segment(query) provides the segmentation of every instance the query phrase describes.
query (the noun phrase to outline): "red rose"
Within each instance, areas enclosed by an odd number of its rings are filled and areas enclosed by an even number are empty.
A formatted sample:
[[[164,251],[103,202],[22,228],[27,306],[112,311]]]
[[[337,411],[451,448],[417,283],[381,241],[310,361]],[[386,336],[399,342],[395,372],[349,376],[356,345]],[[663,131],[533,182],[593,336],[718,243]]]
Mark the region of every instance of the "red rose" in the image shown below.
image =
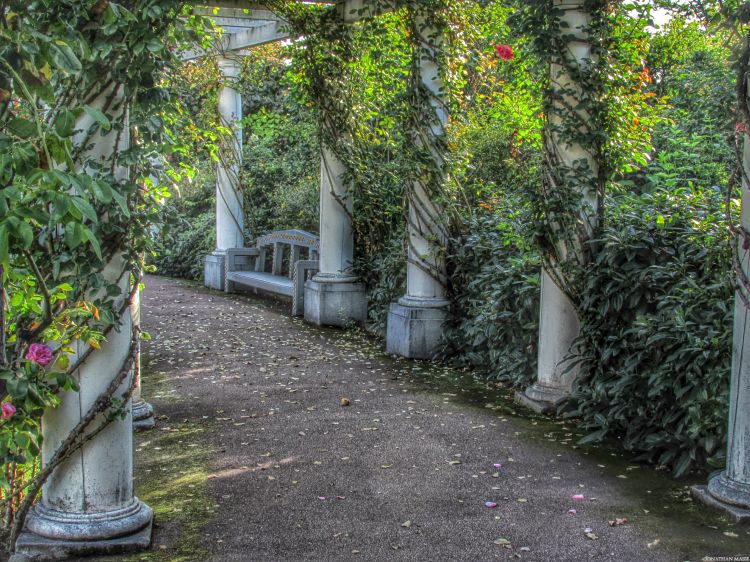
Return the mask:
[[[514,58],[514,53],[510,45],[500,44],[495,47],[496,54],[502,59],[505,60],[510,60]]]

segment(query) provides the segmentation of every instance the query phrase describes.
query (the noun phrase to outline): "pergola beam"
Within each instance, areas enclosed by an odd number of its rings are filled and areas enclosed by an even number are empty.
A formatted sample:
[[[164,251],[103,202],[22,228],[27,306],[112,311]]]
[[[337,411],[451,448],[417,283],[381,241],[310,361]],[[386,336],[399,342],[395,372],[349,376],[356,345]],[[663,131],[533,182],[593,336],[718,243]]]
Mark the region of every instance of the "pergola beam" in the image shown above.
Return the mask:
[[[260,21],[258,22],[277,21],[282,19],[274,12],[263,6],[259,8],[247,9],[231,8],[215,6],[216,7],[196,7],[194,13],[197,15],[210,17],[217,21],[224,18],[231,18],[247,22]]]
[[[223,46],[225,51],[234,51],[264,44],[289,38],[288,25],[285,21],[278,21],[269,23],[265,25],[251,28],[228,36],[222,39]]]
[[[242,31],[224,36],[217,44],[214,53],[209,52],[203,49],[197,49],[184,52],[181,57],[182,61],[187,61],[219,53],[227,53],[286,39],[290,37],[289,33],[286,29],[286,22],[280,21],[270,22],[263,25],[248,28]]]

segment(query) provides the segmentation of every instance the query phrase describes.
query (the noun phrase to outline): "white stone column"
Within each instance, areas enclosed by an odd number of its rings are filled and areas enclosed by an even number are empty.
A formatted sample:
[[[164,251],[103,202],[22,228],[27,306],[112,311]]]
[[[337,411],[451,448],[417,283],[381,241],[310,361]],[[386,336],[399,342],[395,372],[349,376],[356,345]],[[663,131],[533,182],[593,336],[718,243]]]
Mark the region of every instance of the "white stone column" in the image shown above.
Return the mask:
[[[114,419],[95,437],[55,469],[43,487],[42,500],[31,509],[26,522],[26,530],[19,536],[16,546],[17,556],[34,559],[73,558],[87,554],[121,552],[146,547],[150,544],[153,511],[133,495],[133,435],[130,408],[127,404],[125,419]],[[130,310],[126,309],[120,318],[118,326],[109,333],[105,342],[86,359],[75,374],[80,390],[61,393],[61,405],[45,412],[42,422],[43,433],[42,462],[47,463],[71,431],[120,372],[129,353],[132,327]],[[115,149],[124,150],[129,146],[127,118],[122,118],[122,91],[118,89],[110,108],[105,107],[111,91],[103,93],[91,105],[124,123],[120,133],[114,128],[105,134],[96,133],[88,140],[94,145],[83,157],[89,161],[106,163]],[[129,298],[130,276],[123,254],[116,254],[103,271],[104,278],[120,287],[122,304]],[[86,132],[94,120],[84,112],[75,127]],[[75,341],[76,359],[88,350],[85,342]],[[130,387],[130,378],[126,377],[115,395],[122,395]],[[127,168],[115,167],[115,178],[127,178]],[[101,417],[90,425],[89,432],[104,421]],[[73,141],[80,145],[86,133],[81,133]]]
[[[571,345],[579,333],[580,325],[576,310],[568,297],[554,281],[553,276],[543,268],[541,274],[541,293],[537,381],[524,392],[515,394],[517,401],[541,413],[554,408],[570,391],[577,375],[577,368],[571,368],[565,358],[571,351]],[[592,48],[588,38],[590,14],[585,11],[581,0],[555,0],[555,8],[562,10],[560,33],[576,37],[569,42],[566,56],[572,63],[584,66],[592,60]],[[585,162],[593,179],[597,176],[597,165],[591,154],[580,145],[559,136],[563,120],[559,114],[553,111],[550,115],[546,141],[556,153],[564,169],[580,168]],[[551,87],[569,107],[577,108],[580,89],[562,65],[552,64],[550,69]],[[597,194],[587,186],[582,186],[581,218],[589,230],[593,230],[597,206]],[[561,244],[559,251],[564,257],[570,249]],[[559,102],[556,107],[562,112],[567,111]],[[578,110],[579,115],[585,119],[585,112]]]
[[[365,323],[367,316],[367,301],[365,287],[350,271],[354,257],[354,240],[352,226],[352,216],[353,206],[352,197],[343,179],[346,172],[345,166],[325,145],[321,152],[320,210],[320,245],[319,272],[305,284],[304,316],[307,321],[317,325],[343,326],[351,322]]]
[[[735,298],[729,406],[726,469],[710,480],[707,486],[693,486],[693,495],[707,504],[723,511],[737,522],[750,522],[750,311],[746,303],[750,294],[739,280]],[[742,193],[741,227],[746,233],[750,233],[750,186],[743,177]],[[739,239],[738,244],[740,264],[745,276],[750,275],[750,250],[743,248],[743,240]],[[750,171],[750,143],[746,134],[744,142],[743,164],[746,171]]]
[[[133,426],[135,430],[144,430],[153,428],[155,424],[153,407],[150,403],[146,402],[141,393],[141,379],[142,371],[140,338],[135,342],[138,347],[137,354],[135,359],[133,372],[134,380],[134,389],[132,395],[132,410]],[[139,290],[135,295],[134,301],[131,307],[131,315],[133,325],[139,326],[141,322],[141,291]]]
[[[446,278],[444,251],[447,241],[446,231],[441,222],[442,209],[430,199],[429,192],[429,187],[415,181],[410,191],[409,207],[407,281],[407,293],[390,307],[387,325],[386,352],[410,358],[432,358],[438,350],[449,301],[446,297],[444,282]],[[419,63],[419,73],[422,84],[431,94],[430,103],[436,114],[436,121],[429,124],[430,133],[437,138],[443,137],[448,115],[443,102],[443,82],[436,59],[439,55],[442,39],[437,31],[427,26],[423,20],[417,22],[417,32],[421,35],[422,52],[416,53]],[[438,167],[444,166],[444,156],[433,146],[432,157]],[[415,142],[420,143],[420,137],[415,133]]]
[[[244,244],[243,232],[244,226],[243,198],[239,178],[242,155],[242,101],[240,92],[234,87],[240,73],[240,64],[236,59],[220,58],[218,64],[222,81],[222,88],[219,95],[218,112],[223,126],[233,133],[222,141],[216,173],[216,250],[205,259],[204,280],[206,287],[225,290],[225,268],[226,250],[233,248],[241,248]]]

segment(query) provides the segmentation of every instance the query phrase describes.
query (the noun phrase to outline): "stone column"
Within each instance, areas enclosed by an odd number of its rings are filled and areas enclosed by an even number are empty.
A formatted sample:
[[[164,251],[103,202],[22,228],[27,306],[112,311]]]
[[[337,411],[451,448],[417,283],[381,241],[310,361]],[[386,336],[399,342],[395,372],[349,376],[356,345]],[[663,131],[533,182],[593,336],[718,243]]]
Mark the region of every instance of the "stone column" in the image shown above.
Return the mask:
[[[242,153],[242,106],[241,93],[234,87],[240,72],[240,64],[236,59],[220,58],[218,64],[223,85],[219,95],[218,112],[223,126],[232,131],[232,135],[222,141],[216,173],[216,250],[205,259],[204,282],[207,287],[221,290],[225,290],[225,270],[226,250],[233,248],[240,248],[244,246],[243,230],[244,226],[243,199],[239,178]]]
[[[77,558],[83,555],[122,552],[147,547],[150,543],[153,511],[133,495],[133,435],[130,408],[127,404],[125,419],[114,419],[95,437],[55,469],[43,487],[41,501],[33,507],[28,516],[25,529],[16,542],[16,560]],[[45,412],[42,422],[43,434],[42,463],[48,462],[68,435],[121,370],[129,353],[132,328],[130,310],[126,309],[100,349],[93,352],[75,373],[80,390],[61,393],[59,407]],[[115,149],[124,150],[129,146],[127,116],[123,117],[122,90],[115,93],[111,107],[107,108],[107,100],[112,92],[108,89],[91,104],[122,123],[122,130],[118,132],[118,125],[103,135],[97,132],[88,141],[94,145],[83,157],[90,162],[107,162]],[[123,255],[118,253],[103,270],[104,278],[120,287],[122,303],[129,297],[130,277]],[[76,125],[76,129],[88,131],[94,120],[84,112]],[[76,358],[88,350],[85,342],[75,341]],[[115,395],[122,395],[131,385],[127,376]],[[127,168],[116,167],[115,178],[127,178]],[[80,145],[86,135],[82,132],[74,141]],[[90,425],[89,431],[103,421],[101,417]]]
[[[352,198],[343,179],[346,170],[343,164],[329,149],[323,146],[321,156],[320,208],[320,265],[319,272],[305,284],[304,316],[307,321],[317,325],[342,326],[351,322],[364,323],[367,317],[367,302],[365,286],[349,271],[353,263],[354,249],[354,241],[352,229]]]
[[[411,186],[408,213],[409,218],[408,235],[407,292],[397,303],[391,304],[387,324],[386,352],[410,358],[432,358],[438,350],[449,301],[446,297],[445,281],[446,277],[444,250],[448,238],[441,222],[442,211],[429,197],[427,186],[417,181]],[[436,114],[436,121],[429,124],[427,132],[439,139],[443,137],[447,115],[442,99],[443,83],[435,57],[439,55],[440,35],[436,30],[426,27],[423,21],[417,21],[417,31],[421,37],[422,49],[417,54],[421,82],[431,94],[430,103]],[[445,163],[439,147],[430,147],[435,164],[440,167]],[[420,135],[415,134],[415,142],[420,143]]]
[[[577,368],[571,368],[564,359],[571,351],[571,345],[579,333],[580,325],[576,310],[568,297],[555,282],[550,272],[543,268],[541,274],[541,294],[537,381],[524,392],[516,394],[516,400],[538,412],[544,412],[553,409],[570,391],[577,375]],[[569,42],[566,57],[575,64],[586,66],[592,58],[592,49],[588,37],[590,14],[586,12],[580,0],[555,0],[555,7],[562,11],[560,33],[576,37]],[[588,166],[592,178],[596,177],[597,165],[591,154],[580,145],[560,137],[561,117],[555,111],[549,115],[549,121],[546,141],[552,147],[564,169],[581,169],[583,165]],[[577,108],[580,89],[562,65],[553,63],[550,68],[551,86],[569,107]],[[597,204],[596,194],[587,186],[581,186],[582,203],[581,208],[581,218],[591,233],[594,226]],[[570,248],[560,246],[560,255],[565,256]],[[579,115],[585,119],[585,111],[578,110]],[[564,111],[563,106],[558,104],[558,110]]]
[[[134,364],[134,388],[132,396],[132,408],[133,428],[136,430],[145,430],[153,428],[155,424],[152,405],[144,400],[141,393],[141,351],[140,338],[135,342],[138,347],[137,353]],[[140,325],[141,319],[141,291],[139,290],[135,295],[134,301],[131,307],[131,315],[133,325]]]
[[[695,497],[707,504],[723,511],[737,522],[750,522],[750,311],[747,305],[749,296],[748,291],[740,282],[735,295],[732,359],[730,387],[726,469],[711,479],[707,486],[695,486],[692,490]],[[746,233],[750,232],[750,186],[744,176],[742,184],[742,198],[741,227]],[[738,245],[740,264],[745,276],[750,275],[750,250],[743,248],[743,242],[740,238]],[[744,142],[743,164],[746,171],[750,170],[750,143],[746,134]]]

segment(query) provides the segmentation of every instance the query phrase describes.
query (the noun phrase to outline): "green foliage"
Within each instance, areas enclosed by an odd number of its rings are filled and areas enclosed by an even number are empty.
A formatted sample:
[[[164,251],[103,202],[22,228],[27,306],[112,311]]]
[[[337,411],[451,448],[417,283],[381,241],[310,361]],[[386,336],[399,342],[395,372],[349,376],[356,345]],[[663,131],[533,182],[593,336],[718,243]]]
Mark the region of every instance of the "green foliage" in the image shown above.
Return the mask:
[[[204,258],[214,250],[216,245],[215,190],[215,180],[213,175],[200,171],[191,184],[187,184],[164,205],[161,212],[162,223],[154,242],[154,250],[149,262],[160,274],[191,279],[201,279],[204,271]]]
[[[446,327],[443,356],[455,364],[467,367],[480,374],[518,386],[529,384],[536,376],[536,357],[539,308],[539,278],[541,263],[537,253],[529,245],[527,221],[528,213],[512,206],[519,200],[509,197],[502,201],[502,206],[468,219],[465,226],[466,234],[453,241],[453,252],[450,257],[454,298],[451,309],[450,320]]]
[[[567,412],[580,419],[581,426],[592,432],[585,440],[598,439],[609,433],[622,436],[624,448],[639,453],[640,459],[673,467],[677,476],[695,467],[705,468],[710,457],[720,457],[724,451],[728,397],[728,378],[731,349],[733,288],[730,277],[731,249],[723,215],[723,197],[719,189],[659,191],[640,197],[620,196],[612,204],[596,261],[584,271],[581,335],[577,343],[580,354],[571,364],[581,368]]]
[[[708,34],[695,22],[690,23],[681,18],[675,18],[658,34],[653,37],[647,62],[654,80],[652,88],[657,96],[666,98],[667,104],[664,108],[664,121],[654,128],[655,155],[651,164],[642,171],[643,177],[636,177],[645,190],[655,187],[674,189],[694,185],[707,186],[728,184],[730,171],[734,166],[734,131],[736,96],[732,70],[729,63],[731,53],[722,34]]]
[[[241,178],[245,199],[247,240],[252,240],[269,231],[297,228],[318,233],[320,169],[320,152],[313,112],[288,104],[274,112],[261,108],[246,118],[246,144],[243,151],[243,171]]]
[[[110,2],[40,0],[35,2],[4,2],[0,11],[0,262],[2,338],[0,342],[0,400],[17,408],[14,414],[0,422],[0,463],[24,463],[38,455],[41,440],[40,419],[44,409],[58,405],[61,391],[77,390],[73,375],[78,361],[85,361],[86,351],[98,349],[110,330],[118,326],[129,297],[128,282],[142,267],[143,254],[149,249],[148,235],[159,203],[169,194],[147,178],[153,173],[152,161],[172,149],[166,125],[171,107],[154,81],[174,64],[176,46],[198,36],[180,18],[182,3],[164,0],[132,1],[126,5]],[[52,353],[51,361],[35,359],[30,350],[43,344]],[[5,494],[11,490],[6,471],[1,471],[0,486]],[[105,416],[121,409],[115,402]]]

